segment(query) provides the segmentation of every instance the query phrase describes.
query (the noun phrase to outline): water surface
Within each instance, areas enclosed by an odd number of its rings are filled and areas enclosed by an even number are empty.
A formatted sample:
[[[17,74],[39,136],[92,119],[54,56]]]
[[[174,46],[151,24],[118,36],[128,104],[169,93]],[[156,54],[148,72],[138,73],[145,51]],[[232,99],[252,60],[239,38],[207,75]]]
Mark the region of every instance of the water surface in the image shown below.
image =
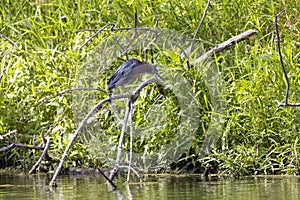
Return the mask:
[[[84,200],[87,199],[144,199],[154,200],[171,199],[210,199],[215,200],[220,199],[224,200],[241,199],[246,200],[269,199],[296,200],[300,199],[300,181],[299,177],[256,177],[237,179],[226,179],[208,182],[204,182],[200,176],[147,176],[143,183],[117,183],[118,191],[111,191],[103,178],[99,175],[92,176],[80,175],[76,175],[62,176],[58,177],[57,182],[58,187],[54,190],[49,189],[47,185],[49,181],[44,175],[35,175],[31,176],[17,175],[0,174],[0,199],[34,199],[38,200],[53,199],[59,199],[63,200],[72,199]]]

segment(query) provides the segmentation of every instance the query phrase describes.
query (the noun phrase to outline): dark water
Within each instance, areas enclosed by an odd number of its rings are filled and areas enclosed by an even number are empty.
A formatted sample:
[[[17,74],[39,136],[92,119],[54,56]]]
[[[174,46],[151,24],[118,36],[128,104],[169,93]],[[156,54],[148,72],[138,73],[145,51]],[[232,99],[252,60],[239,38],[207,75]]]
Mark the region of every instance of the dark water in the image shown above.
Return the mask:
[[[0,199],[44,199],[60,199],[64,200],[71,199],[78,199],[82,200],[89,199],[147,199],[151,200],[174,199],[210,199],[214,200],[221,199],[231,200],[236,199],[251,200],[264,199],[293,200],[300,199],[300,177],[263,177],[223,180],[207,182],[203,182],[199,176],[190,176],[186,177],[180,176],[169,176],[147,177],[143,183],[118,183],[119,192],[111,191],[101,176],[62,176],[57,179],[58,187],[54,190],[49,190],[47,183],[46,177],[37,175],[31,176],[18,176],[14,175],[0,174]]]

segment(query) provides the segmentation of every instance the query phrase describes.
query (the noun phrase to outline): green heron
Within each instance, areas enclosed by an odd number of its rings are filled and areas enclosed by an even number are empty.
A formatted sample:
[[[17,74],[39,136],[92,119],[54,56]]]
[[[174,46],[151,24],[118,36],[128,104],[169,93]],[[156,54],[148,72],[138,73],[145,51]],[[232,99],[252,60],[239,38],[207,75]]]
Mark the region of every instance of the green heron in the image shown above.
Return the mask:
[[[155,66],[146,62],[142,62],[137,59],[129,59],[120,66],[114,73],[111,77],[108,82],[108,89],[111,90],[118,86],[123,85],[130,83],[131,83],[139,76],[146,73],[153,74],[157,76],[161,79],[164,80],[158,73],[158,72]]]

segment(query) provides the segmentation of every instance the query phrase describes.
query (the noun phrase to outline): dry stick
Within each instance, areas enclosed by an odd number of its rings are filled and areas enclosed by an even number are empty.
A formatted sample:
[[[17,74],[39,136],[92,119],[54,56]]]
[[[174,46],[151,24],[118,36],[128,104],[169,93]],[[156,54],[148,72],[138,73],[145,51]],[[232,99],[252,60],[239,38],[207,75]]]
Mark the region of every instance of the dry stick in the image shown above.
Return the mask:
[[[96,110],[97,110],[105,103],[110,101],[114,99],[126,98],[130,97],[130,94],[125,94],[121,95],[108,97],[104,99],[93,107],[90,111],[81,122],[77,129],[76,130],[72,138],[68,144],[63,154],[59,164],[53,176],[51,182],[50,180],[49,186],[55,186],[54,180],[55,182],[56,178],[62,167],[63,163],[65,160],[71,147],[72,143],[73,143],[83,127],[87,122],[88,120]]]
[[[133,93],[129,98],[128,96],[128,103],[126,109],[124,118],[123,125],[119,141],[117,156],[114,167],[111,171],[110,178],[111,182],[117,174],[119,170],[120,166],[119,167],[121,157],[122,149],[122,145],[124,137],[125,132],[126,130],[127,124],[131,110],[132,110],[132,102],[135,98],[140,92],[143,88],[152,83],[156,83],[159,81],[155,78],[150,78],[143,82]],[[130,167],[127,168],[131,169]]]
[[[220,44],[218,44],[214,47],[198,58],[196,59],[196,63],[200,63],[206,60],[211,56],[216,53],[219,52],[228,47],[231,46],[236,43],[246,39],[257,32],[256,30],[250,29],[238,35],[233,37],[226,41]]]
[[[205,17],[207,13],[208,8],[210,4],[210,0],[208,0],[207,4],[201,19],[197,28],[195,32],[194,36],[192,40],[190,51],[191,52],[192,52],[194,43],[197,35],[203,22]]]
[[[87,91],[94,90],[101,91],[107,93],[107,91],[99,88],[70,88],[72,89],[67,89],[60,92],[55,95],[52,96],[48,98],[43,98],[45,99],[41,101],[40,104],[42,104],[49,101],[50,100],[59,96],[61,96],[66,93],[76,91],[83,91],[81,90]]]
[[[150,111],[154,108],[154,106],[158,101],[159,100],[163,97],[166,96],[161,94],[155,99],[155,101],[154,102],[147,111],[144,116],[144,120],[146,120],[148,115],[149,115]]]
[[[279,13],[275,15],[274,21],[276,32],[277,38],[276,38],[277,40],[278,50],[280,61],[281,66],[283,74],[284,74],[284,77],[286,81],[286,86],[285,101],[285,105],[289,104],[288,103],[288,101],[289,89],[290,85],[288,77],[286,70],[284,66],[283,60],[281,52],[280,42],[280,38],[279,33],[277,21],[279,15],[283,13],[285,10],[284,8],[283,10],[279,12]]]
[[[137,30],[144,31],[149,31],[156,32],[153,29],[149,28],[136,28],[132,27],[118,28],[112,27],[112,28],[108,30],[106,29],[99,31],[102,32],[106,32],[121,31]],[[76,31],[79,33],[80,32],[94,31],[98,31],[100,29],[84,29]]]
[[[50,145],[50,138],[49,136],[46,140],[46,145],[45,143],[44,149],[42,153],[42,154],[39,159],[36,163],[31,169],[29,172],[29,174],[32,174],[38,167],[47,153],[48,150]]]
[[[134,30],[136,32],[138,30],[147,31],[151,31],[156,33],[157,32],[152,29],[148,28],[136,28],[138,27],[130,28],[131,27],[123,28],[115,28],[115,24],[113,23],[108,23],[98,30],[97,29],[87,29],[76,31],[78,32],[91,31],[95,31],[97,30],[97,32],[95,33],[82,44],[79,48],[80,51],[88,42],[89,42],[101,32],[108,32],[119,31],[123,31]],[[109,30],[105,29],[107,26],[111,26],[111,28]]]
[[[300,103],[288,103],[289,92],[290,84],[288,76],[286,70],[284,66],[284,64],[281,52],[280,42],[280,38],[278,26],[277,22],[279,15],[280,15],[287,9],[283,9],[283,10],[279,12],[279,13],[275,15],[274,22],[275,27],[276,31],[276,35],[277,39],[278,50],[280,61],[281,67],[286,83],[285,101],[285,103],[283,104],[279,104],[279,106],[300,106]]]
[[[123,94],[114,96],[110,96],[104,99],[93,107],[90,111],[85,117],[80,124],[76,130],[73,136],[65,150],[63,154],[59,164],[49,184],[49,186],[55,186],[55,182],[56,178],[62,167],[63,163],[65,160],[71,147],[72,143],[73,143],[83,127],[87,122],[88,120],[96,110],[98,110],[103,104],[111,101],[116,99],[129,98],[133,96],[135,96],[140,93],[141,90],[148,85],[152,83],[156,83],[157,81],[157,79],[153,78],[151,78],[142,83],[134,92],[133,94]]]
[[[150,52],[151,58],[151,62],[154,63],[153,49],[153,45],[151,42],[150,47]],[[156,20],[154,27],[155,31],[157,30],[160,19],[159,18],[157,19]],[[155,32],[156,34],[156,35],[154,38],[153,35],[151,37],[154,42],[157,38],[157,32]],[[147,52],[146,55],[147,57]]]
[[[81,49],[89,42],[95,37],[108,26],[112,26],[112,28],[116,25],[112,23],[109,23],[105,25],[101,28],[88,39],[79,47],[79,51]]]
[[[126,185],[127,191],[128,200],[129,199],[134,199],[132,194],[130,188],[129,184]]]
[[[129,166],[125,166],[122,165],[118,167],[121,168],[127,168],[129,170],[133,171],[133,172],[139,179],[141,183],[142,181],[142,180],[140,176],[137,171],[133,168]]]
[[[111,171],[109,179],[112,181],[117,174],[119,170],[120,161],[122,152],[122,146],[128,121],[129,117],[132,107],[132,99],[130,96],[128,99],[128,103],[126,109],[123,123],[122,130],[120,135],[118,147],[117,156],[114,167]]]
[[[70,88],[72,89],[67,89],[60,92],[55,95],[51,96],[52,97],[45,98],[41,101],[38,104],[38,110],[40,110],[40,106],[45,103],[50,102],[48,101],[59,96],[61,96],[66,93],[68,92],[79,91],[86,90],[84,91],[96,90],[101,91],[106,93],[108,92],[104,90],[99,88]]]
[[[0,135],[0,140],[4,139],[8,139],[8,137],[12,134],[16,134],[17,132],[17,130],[12,130],[14,131],[9,131],[9,132],[3,135]]]
[[[32,149],[39,150],[44,149],[43,147],[35,146],[26,145],[21,143],[13,143],[5,147],[2,147],[0,150],[0,152],[2,152],[7,151],[17,147],[22,148],[28,149]]]
[[[128,60],[128,49],[132,43],[135,38],[137,34],[137,29],[136,31],[137,25],[137,21],[138,21],[137,17],[137,13],[135,10],[134,17],[134,32],[131,38],[125,48],[125,51],[122,53],[125,53],[126,57],[126,60]]]
[[[131,166],[132,158],[132,154],[133,138],[133,128],[132,113],[133,115],[132,101],[130,105],[131,107],[129,114],[130,131],[130,145],[129,158],[129,162],[127,180],[129,183]]]

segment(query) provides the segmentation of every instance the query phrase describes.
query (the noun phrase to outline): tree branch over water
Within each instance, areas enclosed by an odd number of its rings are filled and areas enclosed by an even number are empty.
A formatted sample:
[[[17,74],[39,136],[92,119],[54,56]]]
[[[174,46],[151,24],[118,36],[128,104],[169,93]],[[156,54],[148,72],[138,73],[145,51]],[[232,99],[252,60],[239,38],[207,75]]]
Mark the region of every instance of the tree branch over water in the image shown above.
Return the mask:
[[[104,99],[93,107],[81,122],[70,141],[69,142],[63,154],[59,164],[49,184],[49,186],[55,186],[55,180],[59,173],[66,158],[73,143],[90,117],[92,116],[95,111],[102,107],[103,104],[111,102],[113,100],[126,98],[131,99],[135,99],[135,98],[140,92],[143,88],[152,83],[157,83],[157,79],[155,78],[152,78],[148,79],[140,85],[136,89],[132,94],[123,94],[110,96]],[[117,169],[115,173],[117,172],[119,167],[118,165],[120,157],[118,157],[116,161],[116,164],[114,169]],[[121,154],[121,150],[122,149],[118,149],[118,154]],[[124,121],[123,123],[127,123],[127,120],[126,122]],[[112,176],[116,174],[111,174],[111,176]],[[124,125],[125,127],[126,129],[126,125]],[[120,137],[121,141],[122,137]],[[123,133],[123,128],[122,131]],[[120,148],[120,144],[119,147]]]

